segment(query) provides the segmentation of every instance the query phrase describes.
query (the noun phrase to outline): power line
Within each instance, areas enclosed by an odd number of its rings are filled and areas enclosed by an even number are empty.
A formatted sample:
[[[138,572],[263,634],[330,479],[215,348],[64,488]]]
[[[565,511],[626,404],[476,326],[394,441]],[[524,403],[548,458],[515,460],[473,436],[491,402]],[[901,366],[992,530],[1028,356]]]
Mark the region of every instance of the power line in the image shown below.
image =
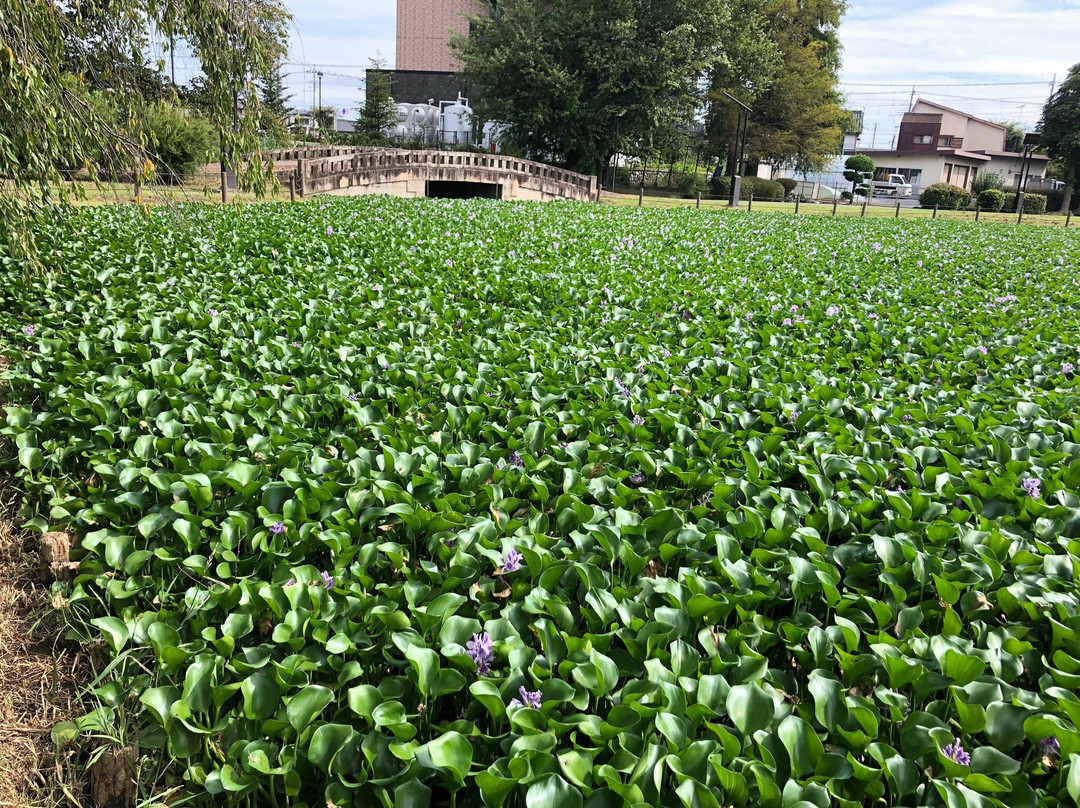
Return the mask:
[[[1052,82],[1045,81],[1015,82],[965,83],[923,83],[919,82],[889,83],[850,82],[844,81],[840,82],[841,86],[859,87],[863,86],[876,87],[893,87],[904,88],[905,92],[912,87],[980,87],[1015,86],[1048,85]]]

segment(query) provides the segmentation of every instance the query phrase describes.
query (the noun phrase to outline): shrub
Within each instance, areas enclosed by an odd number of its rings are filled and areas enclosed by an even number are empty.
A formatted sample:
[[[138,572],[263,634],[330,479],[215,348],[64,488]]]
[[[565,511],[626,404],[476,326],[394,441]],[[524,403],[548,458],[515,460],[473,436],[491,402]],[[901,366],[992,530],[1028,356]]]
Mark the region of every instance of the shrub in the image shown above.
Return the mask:
[[[709,190],[712,195],[717,196],[726,196],[730,194],[731,184],[731,179],[728,175],[723,175],[718,177],[714,176],[709,182]]]
[[[795,180],[790,178],[785,177],[776,180],[779,184],[783,186],[785,197],[791,195],[799,183]]]
[[[678,186],[680,191],[687,197],[695,197],[699,193],[705,194],[709,189],[709,185],[705,178],[699,174],[691,174],[683,177]]]
[[[1003,179],[999,174],[984,170],[977,174],[971,185],[971,192],[976,196],[987,190],[998,190],[1004,192],[1005,188],[1005,183]]]
[[[744,177],[740,193],[740,199],[748,200],[752,192],[754,199],[783,200],[786,196],[787,192],[785,187],[780,181],[768,180],[757,177]]]
[[[983,209],[989,211],[998,211],[1002,210],[1005,200],[1005,195],[1004,191],[996,188],[986,188],[978,194],[978,205]]]
[[[845,179],[852,183],[853,193],[862,196],[866,195],[868,186],[875,170],[874,161],[866,155],[856,154],[848,158],[845,163],[846,170],[843,175]]]
[[[841,192],[840,197],[844,200],[848,202],[852,202],[854,198],[854,194],[850,191],[846,190]]]
[[[158,176],[166,182],[176,182],[190,178],[198,168],[206,164],[214,144],[214,133],[210,124],[204,119],[196,115],[185,115],[181,109],[163,105],[153,105],[145,110],[140,120],[147,145],[147,149],[156,167]]]
[[[967,208],[971,201],[971,193],[956,186],[946,183],[934,183],[922,191],[919,198],[921,207],[932,207],[936,205],[942,209],[952,209],[957,210]]]
[[[1033,193],[1025,195],[1023,203],[1023,212],[1030,214],[1045,214],[1047,211],[1047,199],[1046,195]]]

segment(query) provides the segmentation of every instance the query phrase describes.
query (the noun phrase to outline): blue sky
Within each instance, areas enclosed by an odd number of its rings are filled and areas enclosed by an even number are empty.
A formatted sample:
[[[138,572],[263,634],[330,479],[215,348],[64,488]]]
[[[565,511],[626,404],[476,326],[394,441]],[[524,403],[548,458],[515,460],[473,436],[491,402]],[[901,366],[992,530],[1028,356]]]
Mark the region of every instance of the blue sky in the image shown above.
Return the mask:
[[[888,146],[912,93],[987,118],[1015,120],[1032,127],[1037,121],[1055,72],[1059,82],[1073,62],[1080,61],[1080,0],[937,0],[852,0],[840,30],[845,53],[841,81],[850,107],[866,111],[867,130],[863,143],[869,147],[877,123],[876,147]],[[311,107],[313,69],[323,70],[323,103],[356,112],[363,72],[370,58],[382,58],[391,67],[394,61],[396,2],[392,0],[286,0],[294,15],[294,30],[287,78],[296,108]]]

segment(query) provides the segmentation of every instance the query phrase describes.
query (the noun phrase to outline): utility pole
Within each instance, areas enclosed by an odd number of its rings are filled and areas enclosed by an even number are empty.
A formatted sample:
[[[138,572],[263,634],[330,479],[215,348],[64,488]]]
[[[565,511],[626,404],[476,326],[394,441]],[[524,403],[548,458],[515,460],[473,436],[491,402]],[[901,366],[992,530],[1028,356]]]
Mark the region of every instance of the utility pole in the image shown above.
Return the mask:
[[[874,150],[876,143],[876,139],[877,123],[875,122],[872,134],[872,139],[871,150]]]
[[[176,86],[175,63],[175,46],[174,35],[170,33],[169,42],[170,57],[171,77],[172,85]]]
[[[321,71],[317,73],[318,81],[318,107],[321,112],[322,106],[323,101],[322,96],[322,82],[323,74]]]
[[[909,102],[909,113],[913,110],[914,105],[915,93],[915,87],[913,86],[912,88],[910,101]]]

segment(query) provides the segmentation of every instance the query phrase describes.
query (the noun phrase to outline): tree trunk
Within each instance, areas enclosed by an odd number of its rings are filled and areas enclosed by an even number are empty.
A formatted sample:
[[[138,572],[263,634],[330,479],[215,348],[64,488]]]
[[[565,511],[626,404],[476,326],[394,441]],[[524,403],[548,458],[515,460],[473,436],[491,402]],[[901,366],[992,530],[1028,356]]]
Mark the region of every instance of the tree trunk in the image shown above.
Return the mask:
[[[1072,159],[1069,163],[1066,177],[1061,211],[1066,214],[1071,208],[1071,202],[1074,184],[1076,167],[1076,161]]]

